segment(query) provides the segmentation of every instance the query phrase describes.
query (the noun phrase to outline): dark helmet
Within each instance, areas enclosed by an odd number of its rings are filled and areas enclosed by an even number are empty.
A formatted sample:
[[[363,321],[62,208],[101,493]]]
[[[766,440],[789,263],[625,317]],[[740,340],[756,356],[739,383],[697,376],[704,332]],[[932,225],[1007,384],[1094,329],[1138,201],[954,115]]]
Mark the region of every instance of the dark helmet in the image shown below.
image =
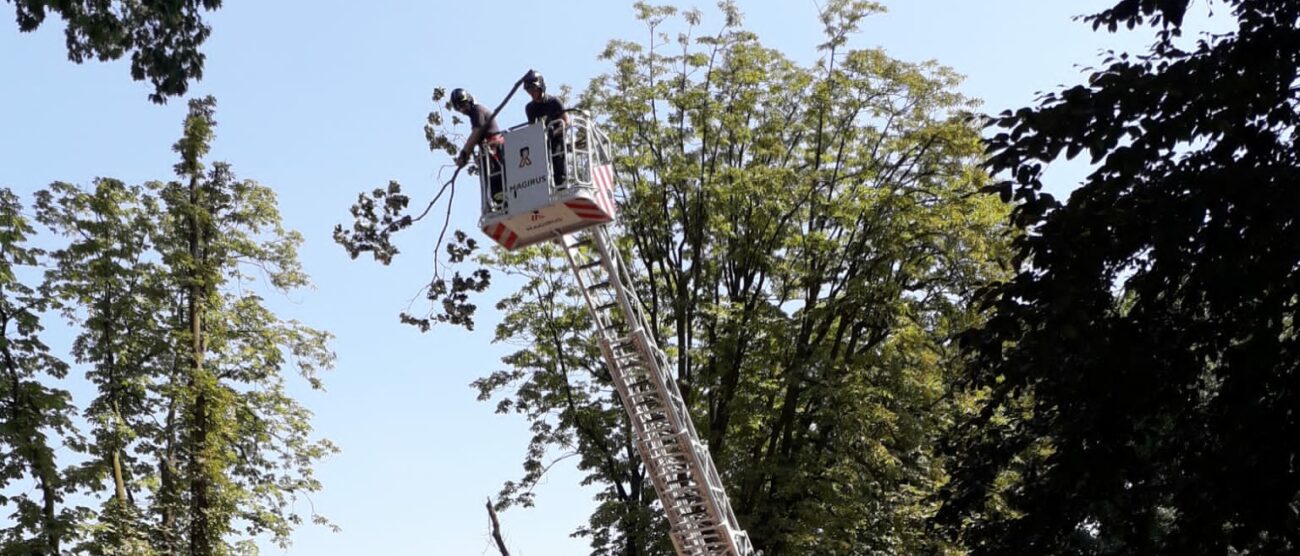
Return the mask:
[[[450,102],[453,108],[458,110],[466,106],[472,105],[475,102],[473,96],[465,90],[461,88],[457,88],[452,90],[450,97]]]
[[[525,75],[522,80],[526,89],[533,88],[545,93],[546,87],[544,79],[541,73],[535,70],[530,69]]]

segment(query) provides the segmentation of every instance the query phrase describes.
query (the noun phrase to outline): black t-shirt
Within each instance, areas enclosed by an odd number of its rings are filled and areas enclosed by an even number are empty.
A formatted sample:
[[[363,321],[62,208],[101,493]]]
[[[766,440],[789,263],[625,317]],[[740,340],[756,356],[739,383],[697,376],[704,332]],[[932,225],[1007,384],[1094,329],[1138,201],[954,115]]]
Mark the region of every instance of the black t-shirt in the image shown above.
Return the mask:
[[[563,118],[565,108],[557,97],[550,95],[544,95],[538,100],[531,101],[525,106],[526,116],[529,123],[533,123],[543,118],[547,124]]]
[[[487,139],[494,135],[498,134],[499,130],[494,118],[492,118],[492,112],[488,107],[476,103],[469,113],[468,116],[472,129],[476,130],[486,125],[481,139]]]

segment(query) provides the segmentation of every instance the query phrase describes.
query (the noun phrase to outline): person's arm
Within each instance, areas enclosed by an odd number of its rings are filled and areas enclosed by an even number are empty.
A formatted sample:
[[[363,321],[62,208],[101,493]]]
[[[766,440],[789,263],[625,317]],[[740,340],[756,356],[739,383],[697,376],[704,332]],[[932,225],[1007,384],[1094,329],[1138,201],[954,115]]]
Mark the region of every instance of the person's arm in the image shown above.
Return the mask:
[[[552,97],[554,101],[555,109],[561,116],[560,119],[567,125],[571,123],[569,115],[564,106],[558,97]]]
[[[540,103],[537,111],[540,118],[544,117],[549,132],[555,134],[560,134],[570,122],[569,117],[558,97],[553,96],[548,99]]]
[[[458,155],[456,160],[458,168],[464,166],[468,161],[473,151],[473,148],[481,142],[485,133],[485,129],[491,125],[491,113],[484,114],[486,109],[477,104],[467,116],[472,127],[472,131]]]
[[[480,142],[484,127],[480,126],[475,128],[467,139],[459,153],[456,160],[458,167],[463,167],[468,161],[472,153],[474,146]]]

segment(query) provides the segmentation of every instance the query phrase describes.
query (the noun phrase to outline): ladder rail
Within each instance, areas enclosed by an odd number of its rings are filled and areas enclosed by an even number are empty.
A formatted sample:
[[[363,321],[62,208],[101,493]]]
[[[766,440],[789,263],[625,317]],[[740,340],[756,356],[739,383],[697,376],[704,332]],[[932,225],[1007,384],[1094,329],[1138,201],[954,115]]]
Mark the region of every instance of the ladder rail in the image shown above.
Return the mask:
[[[671,366],[666,354],[653,341],[647,330],[647,351],[655,354],[665,387],[679,414],[684,429],[688,431],[693,444],[699,453],[695,456],[699,461],[700,468],[705,472],[702,482],[725,496],[725,488],[707,447],[701,440],[685,405],[684,399],[676,382],[668,371]],[[597,230],[593,230],[593,234],[598,234],[597,246],[602,246],[605,255],[610,256],[629,283],[633,278],[619,251],[606,243],[607,229],[603,226]],[[633,308],[639,322],[646,323],[645,310],[638,297],[634,295],[627,295],[627,301]],[[728,499],[726,504],[719,504],[721,516],[736,529],[740,529]],[[619,288],[626,294],[625,289]]]
[[[582,240],[570,243],[570,235],[557,238],[596,327],[602,353],[631,424],[637,448],[670,523],[670,536],[680,556],[752,556],[754,552],[747,535],[739,526],[712,457],[698,435],[670,369],[670,362],[655,340],[643,307],[632,289],[634,277],[613,244],[605,224],[586,230]],[[595,249],[582,250],[589,245]]]

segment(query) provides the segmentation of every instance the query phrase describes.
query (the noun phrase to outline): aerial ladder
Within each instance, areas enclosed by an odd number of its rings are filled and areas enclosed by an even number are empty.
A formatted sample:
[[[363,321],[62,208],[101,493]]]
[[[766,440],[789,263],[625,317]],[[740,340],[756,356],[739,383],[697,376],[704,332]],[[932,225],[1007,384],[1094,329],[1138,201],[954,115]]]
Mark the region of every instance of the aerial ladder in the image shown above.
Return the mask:
[[[476,160],[483,187],[481,229],[508,251],[551,240],[561,247],[591,316],[603,357],[630,422],[637,448],[669,522],[672,542],[679,556],[754,556],[747,533],[739,526],[715,464],[695,428],[670,369],[672,365],[657,342],[635,290],[635,276],[623,260],[610,235],[616,218],[615,181],[609,141],[586,112],[569,110],[569,123],[554,122],[552,129],[542,123],[524,124],[505,131],[498,159],[481,149]],[[504,191],[504,202],[498,202],[489,192],[498,187]]]

